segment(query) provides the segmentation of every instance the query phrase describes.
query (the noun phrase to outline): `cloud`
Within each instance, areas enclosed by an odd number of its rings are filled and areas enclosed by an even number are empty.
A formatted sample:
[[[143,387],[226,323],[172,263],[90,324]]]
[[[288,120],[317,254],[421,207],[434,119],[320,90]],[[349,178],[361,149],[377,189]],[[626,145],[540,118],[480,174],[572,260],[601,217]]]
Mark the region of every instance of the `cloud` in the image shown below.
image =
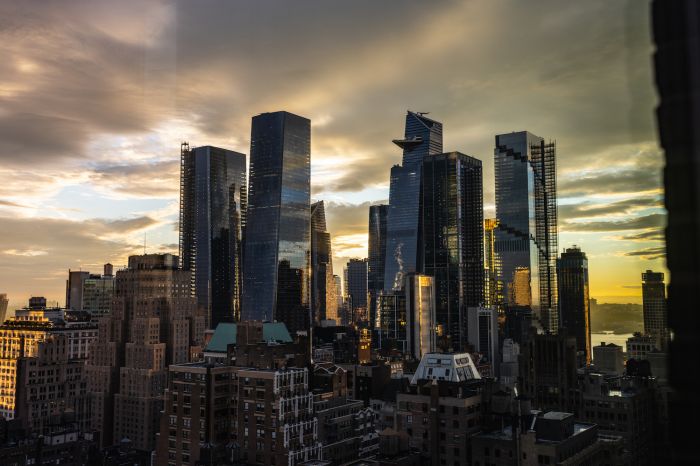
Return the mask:
[[[618,238],[622,240],[633,241],[665,241],[665,234],[663,229],[654,229],[652,230],[647,230],[622,236]]]
[[[99,270],[104,262],[110,262],[118,266],[126,263],[126,259],[129,254],[138,253],[142,246],[129,243],[127,235],[152,224],[153,220],[144,217],[117,221],[107,221],[99,219],[91,219],[84,222],[43,218],[24,218],[2,217],[0,221],[4,227],[3,235],[0,235],[0,274],[4,291],[10,292],[13,302],[23,301],[31,295],[44,295],[53,299],[63,296],[65,288],[65,275],[68,269]]]
[[[97,165],[90,174],[90,182],[103,191],[112,192],[121,197],[146,198],[163,198],[168,199],[177,198],[179,194],[179,160],[165,160],[149,163],[134,163],[127,165]]]
[[[12,207],[21,208],[26,208],[27,206],[17,203],[0,199],[0,206]]]
[[[566,221],[581,218],[599,217],[629,214],[642,209],[655,208],[659,208],[663,207],[663,203],[661,199],[657,197],[637,197],[609,203],[602,203],[586,202],[578,204],[569,204],[559,205],[558,210],[559,218]]]
[[[666,250],[665,247],[651,247],[638,250],[629,251],[624,253],[625,256],[640,257],[647,260],[664,259],[666,254]]]
[[[667,217],[663,214],[650,214],[623,220],[581,222],[564,222],[561,228],[562,231],[573,232],[605,232],[635,230],[662,227],[665,223]]]
[[[86,222],[91,225],[103,224],[105,228],[116,233],[124,234],[142,230],[148,227],[158,224],[158,221],[152,218],[146,216],[136,217],[136,218],[116,220],[93,220]]]

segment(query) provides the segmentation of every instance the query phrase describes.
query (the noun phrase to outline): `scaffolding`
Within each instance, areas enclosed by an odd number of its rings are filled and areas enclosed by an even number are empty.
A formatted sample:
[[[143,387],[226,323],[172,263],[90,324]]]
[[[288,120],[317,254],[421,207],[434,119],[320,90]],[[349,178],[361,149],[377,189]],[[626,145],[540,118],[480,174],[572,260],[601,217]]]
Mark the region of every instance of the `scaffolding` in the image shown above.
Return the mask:
[[[195,260],[196,254],[195,227],[194,223],[195,219],[194,190],[194,159],[188,142],[184,141],[181,144],[180,163],[180,206],[179,229],[179,245],[180,265],[182,269],[191,271],[190,286],[192,296],[194,296],[194,285],[196,261]]]
[[[557,200],[556,191],[556,142],[551,141],[547,144],[542,139],[539,143],[531,145],[531,163],[535,178],[535,200],[536,234],[535,242],[538,249],[540,280],[539,279],[541,320],[550,333],[557,333],[559,324],[558,319],[558,297],[556,270],[556,261],[558,246]]]

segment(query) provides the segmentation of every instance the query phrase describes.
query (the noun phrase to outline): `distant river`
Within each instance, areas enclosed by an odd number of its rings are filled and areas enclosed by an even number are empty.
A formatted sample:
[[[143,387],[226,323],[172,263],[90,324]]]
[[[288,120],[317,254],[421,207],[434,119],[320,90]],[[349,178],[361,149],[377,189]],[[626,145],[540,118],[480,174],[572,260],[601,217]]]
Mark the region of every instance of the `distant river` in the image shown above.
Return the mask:
[[[634,335],[631,333],[624,334],[604,333],[591,333],[591,342],[592,346],[599,346],[602,342],[609,343],[613,343],[623,347],[623,351],[627,352],[626,345],[626,340]]]

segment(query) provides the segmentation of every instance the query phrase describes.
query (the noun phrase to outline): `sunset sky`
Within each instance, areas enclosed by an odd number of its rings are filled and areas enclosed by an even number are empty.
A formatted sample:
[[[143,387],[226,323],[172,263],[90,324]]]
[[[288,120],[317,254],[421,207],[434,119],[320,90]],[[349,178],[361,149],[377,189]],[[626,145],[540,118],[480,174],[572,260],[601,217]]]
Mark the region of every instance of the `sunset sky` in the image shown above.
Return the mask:
[[[423,111],[444,124],[444,147],[480,158],[484,163],[485,215],[494,216],[493,144],[496,133],[525,130],[557,142],[560,248],[577,244],[588,254],[592,296],[603,302],[641,302],[640,273],[648,268],[665,271],[663,229],[665,222],[661,176],[663,161],[656,141],[649,8],[645,1],[589,0],[576,2],[519,0],[187,1],[79,1],[15,2],[0,0],[0,292],[8,293],[11,307],[24,305],[30,295],[42,295],[63,305],[68,268],[99,272],[104,261],[123,266],[129,253],[142,253],[145,234],[147,252],[177,252],[180,141],[225,147],[248,154],[251,116],[283,109],[312,119],[312,199],[324,199],[333,240],[335,273],[340,274],[348,257],[366,257],[368,205],[388,200],[389,167],[400,162],[401,152],[390,140],[402,136],[406,110]]]

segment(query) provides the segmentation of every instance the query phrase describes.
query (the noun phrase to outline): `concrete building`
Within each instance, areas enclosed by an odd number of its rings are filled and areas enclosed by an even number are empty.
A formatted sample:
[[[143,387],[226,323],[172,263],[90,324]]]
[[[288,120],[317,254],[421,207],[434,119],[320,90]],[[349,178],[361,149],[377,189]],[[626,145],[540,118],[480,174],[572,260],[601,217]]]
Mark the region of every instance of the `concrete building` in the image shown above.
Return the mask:
[[[314,368],[313,376],[314,396],[314,414],[318,420],[318,440],[323,446],[322,458],[335,464],[345,464],[357,459],[369,457],[377,452],[379,439],[375,426],[375,413],[360,400],[354,400],[349,397],[347,387],[347,372],[343,369],[332,364],[317,364]]]
[[[598,425],[587,423],[575,422],[573,414],[553,411],[544,413],[535,411],[522,416],[522,426],[507,425],[501,429],[480,433],[472,438],[471,453],[471,464],[475,466],[508,466],[517,465],[528,466],[551,465],[606,465],[607,447],[598,437]]]
[[[88,322],[66,322],[66,311],[60,308],[45,308],[46,300],[42,298],[31,298],[29,307],[18,310],[13,318],[0,325],[0,372],[0,415],[7,420],[21,419],[23,426],[30,432],[45,433],[56,416],[70,415],[74,418],[78,428],[85,430],[88,413],[84,368],[88,346],[96,337],[96,327]]]
[[[578,415],[578,419],[583,422],[598,424],[601,433],[608,435],[615,435],[623,438],[623,464],[644,465],[654,464],[655,428],[656,424],[654,420],[655,412],[653,391],[644,385],[642,379],[625,377],[609,377],[602,374],[590,373],[584,375],[581,385],[582,393],[582,403]]]
[[[492,376],[497,377],[500,373],[499,368],[501,359],[499,349],[499,331],[497,311],[493,308],[475,307],[470,307],[467,312],[468,341],[470,346],[475,352],[480,353],[485,360],[490,366],[490,372]]]
[[[499,379],[500,383],[506,387],[510,388],[514,387],[519,375],[519,364],[520,346],[516,342],[509,338],[505,338],[503,342],[501,354],[500,374]]]
[[[92,320],[96,321],[102,317],[108,315],[111,309],[111,303],[114,291],[115,280],[112,264],[108,263],[103,266],[103,274],[91,274],[86,271],[73,271],[69,270],[68,278],[66,284],[66,309],[74,311],[86,311],[90,313]]]
[[[0,297],[0,324],[4,322],[7,316],[7,312],[8,306],[9,301],[7,297],[7,294],[1,292]]]
[[[593,362],[596,370],[605,373],[618,375],[618,376],[623,374],[625,369],[623,352],[621,346],[610,343],[600,342],[602,343],[598,346],[593,347]]]
[[[664,352],[667,348],[670,337],[668,326],[667,306],[666,297],[666,286],[664,282],[664,274],[648,270],[642,274],[642,285],[644,328],[645,333],[654,337],[657,347]]]
[[[646,355],[657,349],[656,340],[652,335],[644,335],[636,331],[626,342],[627,355],[627,359],[641,360],[646,359]]]
[[[104,265],[103,275],[91,274],[82,281],[82,303],[80,309],[89,313],[93,321],[96,321],[103,317],[109,315],[114,294],[115,278],[113,274],[113,266],[109,263]]]
[[[564,409],[568,412],[576,412],[577,396],[577,356],[576,337],[560,334],[556,335],[548,334],[541,335],[532,335],[525,345],[520,344],[520,352],[519,367],[522,380],[520,393],[532,400],[533,408],[543,411]]]
[[[227,464],[231,456],[230,444],[231,434],[231,411],[234,407],[234,401],[232,397],[232,382],[234,367],[220,362],[195,362],[190,363],[170,365],[168,387],[165,393],[165,402],[158,435],[156,457],[156,465],[181,464]]]
[[[91,347],[87,370],[92,403],[93,428],[101,433],[100,443],[102,447],[112,445],[122,439],[129,439],[136,450],[149,451],[154,450],[159,417],[167,384],[167,365],[190,362],[190,354],[201,352],[207,316],[203,311],[197,311],[196,302],[190,291],[190,272],[179,269],[178,257],[168,254],[130,256],[128,268],[117,271],[115,293],[111,315],[99,322],[99,340]]]
[[[408,433],[410,447],[422,452],[423,464],[427,462],[433,466],[448,465],[467,465],[470,459],[469,446],[470,438],[481,430],[482,405],[481,380],[473,380],[466,382],[454,382],[436,379],[430,380],[423,379],[410,385],[405,392],[397,394],[396,431]]]

